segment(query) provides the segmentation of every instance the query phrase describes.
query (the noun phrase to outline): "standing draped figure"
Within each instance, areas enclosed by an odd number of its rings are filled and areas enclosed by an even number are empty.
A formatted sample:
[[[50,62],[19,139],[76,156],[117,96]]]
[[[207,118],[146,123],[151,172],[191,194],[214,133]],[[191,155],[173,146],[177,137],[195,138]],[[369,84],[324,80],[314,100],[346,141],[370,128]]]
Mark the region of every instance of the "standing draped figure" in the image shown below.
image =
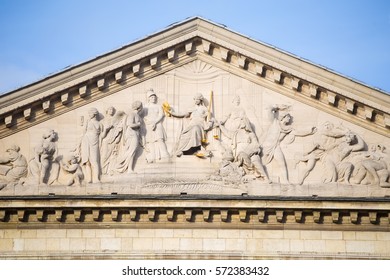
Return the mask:
[[[126,120],[124,124],[123,133],[123,139],[121,149],[116,161],[114,168],[114,171],[118,173],[133,173],[136,154],[141,142],[140,128],[142,123],[142,119],[140,113],[143,107],[142,103],[139,101],[135,101],[132,105],[132,111],[128,115]]]
[[[123,131],[123,126],[124,112],[116,112],[114,107],[110,106],[106,111],[106,116],[103,123],[103,131],[101,135],[101,158],[102,174],[109,174],[113,170],[113,166],[117,157],[119,153],[120,143],[122,137]]]
[[[87,121],[84,126],[84,134],[82,138],[80,147],[81,159],[81,164],[84,169],[84,173],[86,177],[86,181],[89,183],[96,183],[100,182],[101,167],[100,164],[100,150],[99,145],[100,135],[103,129],[102,125],[98,119],[99,111],[95,108],[90,108],[88,112],[89,119]]]
[[[146,153],[146,159],[149,164],[158,160],[165,159],[169,158],[169,154],[165,143],[167,136],[164,128],[162,124],[164,118],[164,114],[163,110],[161,106],[157,104],[157,97],[153,90],[149,90],[147,93],[148,99],[148,104],[144,108],[142,112],[145,125],[146,132],[145,139],[146,145],[145,149]]]

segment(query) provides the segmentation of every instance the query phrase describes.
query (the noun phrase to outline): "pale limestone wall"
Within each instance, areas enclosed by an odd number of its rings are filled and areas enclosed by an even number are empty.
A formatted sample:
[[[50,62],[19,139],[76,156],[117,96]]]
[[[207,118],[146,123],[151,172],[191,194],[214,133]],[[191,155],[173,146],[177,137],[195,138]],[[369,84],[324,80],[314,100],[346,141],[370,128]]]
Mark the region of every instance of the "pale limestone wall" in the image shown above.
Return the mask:
[[[318,258],[365,258],[390,259],[390,232],[303,230],[261,230],[239,229],[118,229],[0,229],[0,258],[73,258],[153,258],[157,257],[182,258],[299,258],[305,259]]]

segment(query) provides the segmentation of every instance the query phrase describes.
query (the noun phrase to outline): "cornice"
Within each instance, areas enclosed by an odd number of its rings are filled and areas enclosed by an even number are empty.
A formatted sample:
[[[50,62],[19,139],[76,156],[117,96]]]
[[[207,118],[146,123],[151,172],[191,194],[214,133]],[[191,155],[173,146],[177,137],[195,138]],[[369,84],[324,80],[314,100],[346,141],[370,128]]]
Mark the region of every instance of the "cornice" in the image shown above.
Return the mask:
[[[77,225],[79,227],[126,227],[209,228],[229,228],[252,229],[260,228],[285,229],[314,229],[363,230],[386,231],[390,230],[390,206],[388,198],[362,198],[358,199],[342,198],[296,198],[221,196],[217,197],[193,196],[188,197],[176,196],[141,196],[115,195],[104,196],[50,196],[28,197],[9,197],[0,199],[0,228],[36,228],[64,227]]]
[[[256,41],[200,18],[195,18],[178,24],[112,52],[66,70],[33,84],[0,97],[0,139],[64,113],[75,109],[131,86],[169,71],[196,59],[200,59],[215,66],[309,105],[357,124],[387,137],[390,130],[390,96],[385,93],[363,85],[272,47]]]

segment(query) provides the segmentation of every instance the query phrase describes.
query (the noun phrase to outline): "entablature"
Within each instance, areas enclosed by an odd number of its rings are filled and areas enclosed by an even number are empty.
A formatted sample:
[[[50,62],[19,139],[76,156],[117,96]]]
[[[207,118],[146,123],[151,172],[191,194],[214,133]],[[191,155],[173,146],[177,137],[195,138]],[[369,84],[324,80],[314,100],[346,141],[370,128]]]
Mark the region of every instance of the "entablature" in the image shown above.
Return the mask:
[[[148,227],[148,226],[197,228],[201,227],[236,228],[275,228],[292,229],[296,228],[313,230],[313,228],[324,229],[336,227],[340,230],[354,230],[358,229],[381,231],[388,231],[390,226],[390,204],[388,198],[358,198],[354,199],[346,198],[292,198],[229,196],[187,196],[134,196],[113,194],[105,196],[43,196],[9,197],[0,199],[0,227],[54,227],[59,224],[63,226],[70,225],[77,223],[79,227],[87,226],[132,227]]]

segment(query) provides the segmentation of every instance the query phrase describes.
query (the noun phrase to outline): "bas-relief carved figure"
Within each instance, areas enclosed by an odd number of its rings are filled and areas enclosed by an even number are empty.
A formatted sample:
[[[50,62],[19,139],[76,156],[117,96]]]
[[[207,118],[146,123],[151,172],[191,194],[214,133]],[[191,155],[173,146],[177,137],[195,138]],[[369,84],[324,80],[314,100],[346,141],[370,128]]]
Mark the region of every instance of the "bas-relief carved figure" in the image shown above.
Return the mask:
[[[100,182],[101,167],[100,160],[100,135],[103,131],[103,127],[102,123],[98,120],[99,114],[98,110],[95,108],[90,108],[88,112],[88,116],[89,118],[84,125],[84,133],[80,144],[80,148],[81,164],[88,183],[96,183]]]
[[[303,130],[293,128],[289,105],[274,105],[271,110],[272,120],[267,131],[262,135],[256,135],[252,125],[244,110],[240,105],[240,97],[236,96],[233,101],[235,107],[219,122],[212,117],[210,110],[204,104],[203,94],[194,95],[194,106],[186,114],[175,112],[166,102],[161,106],[157,104],[157,95],[150,89],[147,93],[148,102],[145,108],[140,100],[132,103],[130,113],[126,114],[111,107],[107,109],[104,117],[100,122],[98,109],[89,108],[87,121],[83,123],[84,131],[76,153],[63,158],[57,155],[57,135],[53,129],[48,129],[42,136],[41,143],[34,148],[34,156],[28,163],[24,156],[20,154],[20,148],[15,145],[6,150],[7,155],[0,157],[0,189],[12,182],[28,185],[53,185],[80,186],[84,183],[99,183],[102,176],[119,175],[126,173],[134,173],[138,152],[143,151],[148,164],[170,157],[165,141],[174,135],[167,135],[164,128],[164,112],[169,116],[189,120],[186,126],[182,122],[178,140],[175,145],[173,156],[192,155],[207,145],[207,132],[214,128],[222,131],[222,137],[214,138],[223,152],[218,170],[208,179],[239,184],[260,178],[271,184],[266,166],[275,160],[279,169],[281,184],[290,184],[286,160],[280,143],[290,137],[290,144],[296,136],[309,137],[306,143],[311,143],[303,153],[295,155],[295,163],[301,170],[298,175],[298,184],[303,184],[318,162],[323,166],[322,184],[341,182],[345,184],[365,185],[369,184],[390,187],[390,157],[383,145],[370,145],[370,149],[366,151],[367,145],[361,136],[342,126],[337,127],[327,120],[318,130],[313,126]]]
[[[103,121],[103,131],[100,138],[101,144],[101,152],[100,150],[101,158],[101,162],[102,174],[109,174],[114,170],[114,165],[119,154],[120,147],[120,143],[122,139],[123,135],[123,121],[125,118],[124,112],[116,112],[116,110],[113,106],[109,106],[111,107],[107,108],[105,117]]]
[[[53,184],[57,180],[60,166],[57,160],[57,136],[54,130],[48,129],[42,136],[41,143],[35,147],[34,152],[34,156],[29,162],[29,174],[27,179],[24,183],[30,184],[49,185]]]
[[[13,182],[17,183],[23,178],[27,177],[28,166],[26,158],[20,153],[20,147],[16,145],[12,145],[12,146],[6,149],[6,155],[0,155],[0,190],[5,187],[8,183]]]
[[[232,102],[234,105],[231,109],[231,110],[225,117],[221,122],[221,124],[225,126],[228,129],[233,131],[239,128],[243,119],[246,118],[246,114],[245,109],[241,107],[241,99],[239,95],[236,95],[233,100]]]
[[[231,140],[231,147],[233,154],[234,159],[238,164],[238,166],[242,166],[246,174],[250,174],[252,170],[257,178],[264,177],[269,183],[270,180],[266,171],[261,161],[260,155],[261,153],[261,147],[259,143],[256,135],[253,131],[250,123],[248,118],[246,118],[245,113],[241,115],[241,119],[236,118],[235,122],[239,121],[238,126],[234,124],[235,130],[231,130],[227,129],[223,124],[219,125],[217,124],[220,128],[223,134]]]
[[[360,152],[353,158],[355,166],[354,171],[354,175],[351,180],[351,184],[374,185],[378,185],[382,187],[390,187],[390,182],[388,181],[390,177],[390,155],[385,152],[386,148],[381,144],[371,144],[368,151]]]
[[[138,148],[144,145],[144,139],[142,139],[141,131],[142,122],[143,122],[140,114],[143,108],[143,104],[139,101],[132,102],[132,111],[128,114],[124,123],[123,134],[123,138],[119,155],[116,160],[113,171],[116,173],[134,173],[134,168],[135,160]]]
[[[335,128],[333,124],[327,121],[321,126],[319,130],[315,133],[314,140],[306,151],[301,155],[296,155],[296,163],[298,166],[299,162],[306,162],[306,165],[298,181],[299,184],[303,184],[305,179],[315,167],[317,161],[321,160],[325,157],[328,151],[333,148],[336,143],[336,140],[344,136],[348,131],[343,127],[339,127]]]
[[[272,160],[276,161],[280,168],[281,182],[285,184],[290,184],[288,176],[288,172],[287,165],[284,154],[279,144],[285,139],[287,135],[291,135],[293,137],[291,142],[294,141],[294,136],[307,136],[315,133],[316,129],[315,127],[311,127],[306,131],[299,131],[295,129],[292,125],[292,117],[287,111],[289,108],[289,106],[283,105],[274,105],[271,110],[273,120],[265,136],[264,140],[262,144],[263,152],[264,164],[269,164]]]
[[[184,153],[189,152],[193,154],[196,153],[196,150],[200,150],[202,145],[206,144],[206,140],[205,133],[212,128],[213,122],[210,118],[210,112],[204,104],[204,98],[202,94],[196,94],[194,97],[194,106],[189,109],[187,113],[180,113],[170,110],[170,114],[174,117],[179,118],[188,118],[189,122],[187,126],[181,129],[180,135],[175,148],[175,155],[179,157]]]
[[[350,184],[350,177],[352,173],[353,165],[347,158],[351,153],[363,150],[365,144],[361,137],[351,132],[347,132],[343,138],[341,142],[337,143],[327,150],[325,155],[323,159],[324,163],[324,175],[322,179],[323,182],[327,183],[331,182],[344,181],[348,184]]]
[[[154,91],[151,89],[147,92],[148,102],[144,107],[142,112],[142,116],[144,120],[145,128],[145,145],[146,159],[148,163],[152,163],[156,161],[161,160],[168,159],[170,156],[168,152],[167,147],[165,142],[167,137],[164,127],[163,128],[164,112],[162,106],[157,104],[157,96]]]
[[[79,159],[75,156],[73,155],[69,155],[65,160],[61,160],[60,165],[61,167],[58,179],[59,184],[69,186],[76,185],[74,186],[80,187],[81,185],[82,180],[84,176],[81,167],[79,163]]]

